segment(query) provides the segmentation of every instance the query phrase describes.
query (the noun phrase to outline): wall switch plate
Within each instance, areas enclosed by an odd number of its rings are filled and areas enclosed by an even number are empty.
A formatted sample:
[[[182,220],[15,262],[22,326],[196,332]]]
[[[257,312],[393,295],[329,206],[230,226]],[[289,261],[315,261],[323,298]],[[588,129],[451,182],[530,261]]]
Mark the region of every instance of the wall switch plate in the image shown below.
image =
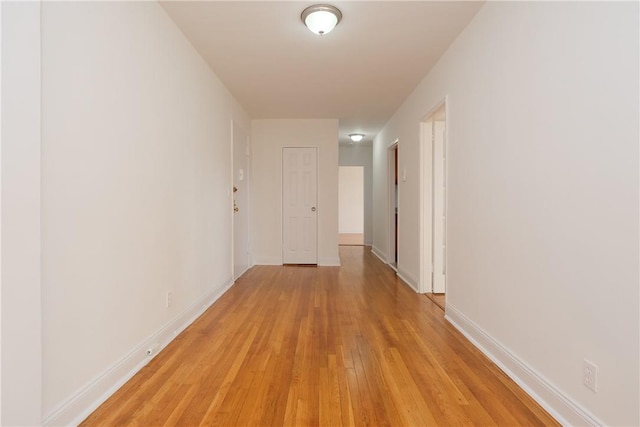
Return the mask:
[[[598,369],[596,365],[590,362],[585,359],[583,362],[583,384],[594,392],[597,392],[597,379]]]
[[[173,292],[170,291],[166,293],[166,308],[170,308],[172,306],[173,300]]]

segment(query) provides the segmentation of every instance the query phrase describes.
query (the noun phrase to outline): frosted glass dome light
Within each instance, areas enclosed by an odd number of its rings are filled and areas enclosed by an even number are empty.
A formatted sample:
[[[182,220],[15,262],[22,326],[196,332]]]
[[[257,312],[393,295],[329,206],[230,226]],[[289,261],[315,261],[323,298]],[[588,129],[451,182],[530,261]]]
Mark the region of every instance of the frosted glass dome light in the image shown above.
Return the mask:
[[[349,134],[350,139],[354,142],[359,142],[363,139],[365,135],[360,133],[352,133],[354,134]]]
[[[340,10],[333,6],[324,4],[320,4],[318,5],[314,5],[307,8],[302,12],[301,17],[302,20],[309,30],[318,35],[324,35],[330,32],[340,21],[342,17]]]

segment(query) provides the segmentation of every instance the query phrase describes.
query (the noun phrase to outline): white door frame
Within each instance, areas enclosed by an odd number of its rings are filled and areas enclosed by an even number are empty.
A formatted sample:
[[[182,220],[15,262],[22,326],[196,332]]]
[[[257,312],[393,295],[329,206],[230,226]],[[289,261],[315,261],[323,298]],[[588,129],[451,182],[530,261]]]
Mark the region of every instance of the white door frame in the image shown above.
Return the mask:
[[[394,192],[395,180],[395,175],[398,175],[397,197],[398,211],[398,216],[400,212],[399,206],[400,204],[400,176],[399,171],[396,171],[395,158],[396,154],[393,150],[398,150],[397,154],[399,159],[399,139],[396,139],[387,149],[387,155],[388,165],[387,169],[388,173],[388,189],[387,193],[388,197],[388,238],[387,259],[387,263],[392,266],[396,263],[396,272],[397,270],[397,264],[395,259],[400,260],[399,253],[400,241],[399,236],[396,236],[395,224],[395,217],[396,213],[395,208]],[[395,241],[396,237],[398,238],[398,243],[397,248],[398,254],[396,254]]]
[[[433,259],[433,196],[433,139],[430,124],[433,120],[434,114],[444,106],[445,114],[445,130],[444,145],[445,161],[444,174],[441,178],[445,184],[448,183],[449,167],[449,132],[450,120],[448,95],[434,105],[420,122],[420,189],[419,193],[420,219],[420,268],[419,293],[430,293],[433,289],[432,274],[434,270]],[[444,205],[445,219],[448,205],[448,191],[445,190]],[[448,258],[445,252],[444,265],[436,267],[447,270],[446,265]],[[444,236],[445,248],[448,233],[446,231],[449,225],[445,225]]]

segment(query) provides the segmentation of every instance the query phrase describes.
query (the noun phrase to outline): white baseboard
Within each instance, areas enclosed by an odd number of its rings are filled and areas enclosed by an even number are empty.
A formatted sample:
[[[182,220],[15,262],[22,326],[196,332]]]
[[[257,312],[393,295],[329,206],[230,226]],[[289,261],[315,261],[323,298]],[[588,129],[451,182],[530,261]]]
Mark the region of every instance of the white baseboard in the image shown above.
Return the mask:
[[[254,265],[283,265],[282,258],[268,257],[256,257]],[[318,266],[341,266],[339,257],[327,257],[325,258],[318,258]]]
[[[250,265],[246,268],[234,279],[234,283],[244,275],[252,266],[253,265]]]
[[[325,258],[319,258],[318,261],[318,266],[339,266],[341,265],[339,257],[327,257]]]
[[[372,253],[385,264],[387,264],[386,258],[386,254],[380,250],[376,247],[372,245],[371,250]]]
[[[386,260],[386,256],[384,253],[374,246],[372,246],[371,251],[377,258],[385,264],[390,265],[392,269],[396,270],[396,275],[411,288],[418,293],[419,291],[418,281],[413,276],[402,269],[399,266],[395,267],[389,264]]]
[[[558,421],[563,425],[596,426],[606,425],[595,416],[557,388],[535,370],[482,329],[474,322],[453,306],[446,304],[445,311],[445,318],[468,339],[483,353],[498,366],[515,382]]]
[[[397,272],[397,276],[403,281],[417,293],[419,292],[418,282],[417,282],[414,277],[398,266]]]
[[[232,286],[232,280],[230,278],[222,287],[202,297],[181,313],[163,326],[160,330],[140,344],[124,357],[73,395],[50,413],[43,418],[42,425],[47,426],[76,426],[81,422],[140,370],[181,332],[192,323]],[[147,349],[157,345],[158,351],[150,356],[147,356]]]

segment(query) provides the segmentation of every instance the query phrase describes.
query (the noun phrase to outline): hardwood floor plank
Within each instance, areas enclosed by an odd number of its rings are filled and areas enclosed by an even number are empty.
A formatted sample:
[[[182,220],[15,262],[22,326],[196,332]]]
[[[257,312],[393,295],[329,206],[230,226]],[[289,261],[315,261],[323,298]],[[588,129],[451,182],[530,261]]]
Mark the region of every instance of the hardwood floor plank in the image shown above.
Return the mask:
[[[207,425],[212,422],[217,415],[228,416],[229,412],[221,411],[219,409],[227,398],[229,392],[237,389],[232,389],[232,385],[239,372],[253,339],[257,333],[257,327],[253,326],[248,338],[244,342],[242,346],[237,353],[233,352],[234,356],[233,363],[223,380],[222,384],[220,385],[200,422],[202,424]]]
[[[353,409],[353,403],[349,386],[347,373],[349,369],[353,369],[353,366],[350,367],[346,364],[343,346],[339,346],[336,352],[336,365],[339,373],[338,377],[338,381],[340,396],[340,409],[342,425],[347,426],[355,426],[355,421]]]
[[[366,247],[341,246],[341,267],[254,266],[208,310],[128,382],[83,422],[82,426],[195,426],[282,426],[307,426],[512,425],[558,425],[547,413],[444,319],[443,311],[427,298],[417,294],[398,279],[394,271],[380,262]]]

